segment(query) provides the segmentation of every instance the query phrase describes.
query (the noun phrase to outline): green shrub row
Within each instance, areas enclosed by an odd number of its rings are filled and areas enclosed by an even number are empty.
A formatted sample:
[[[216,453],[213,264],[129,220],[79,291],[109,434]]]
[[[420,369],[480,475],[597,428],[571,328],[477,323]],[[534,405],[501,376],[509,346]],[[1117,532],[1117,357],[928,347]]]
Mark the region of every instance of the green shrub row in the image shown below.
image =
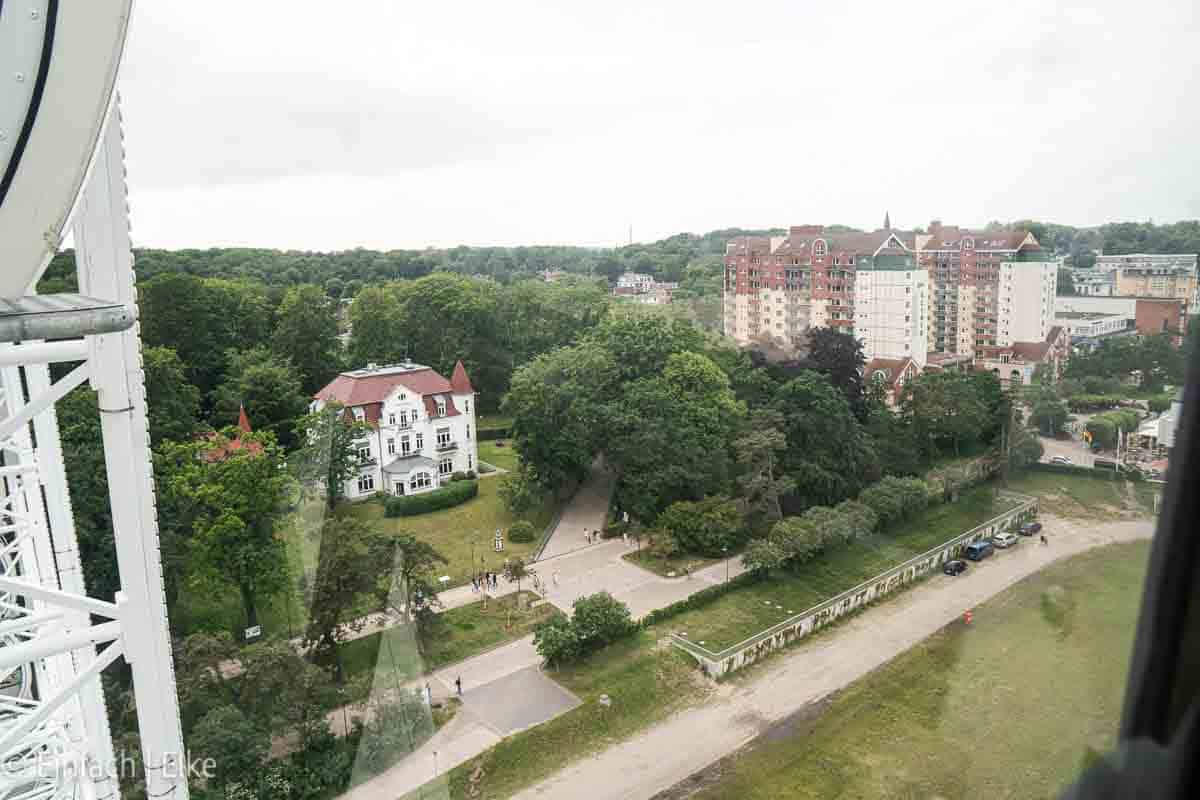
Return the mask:
[[[486,429],[477,429],[477,441],[490,441],[510,438],[510,430],[507,428],[498,428]]]
[[[1030,471],[1078,475],[1105,480],[1116,480],[1119,476],[1111,467],[1107,469],[1096,469],[1082,466],[1045,463],[1038,462],[1027,465]]]
[[[388,498],[385,507],[385,517],[399,517],[414,516],[457,506],[477,496],[478,492],[478,481],[465,479],[452,482],[448,486],[426,493]]]
[[[646,627],[660,623],[686,612],[704,607],[729,592],[741,587],[760,581],[765,577],[763,573],[751,570],[744,572],[724,583],[714,585],[696,592],[684,599],[652,611],[640,619],[640,626]]]

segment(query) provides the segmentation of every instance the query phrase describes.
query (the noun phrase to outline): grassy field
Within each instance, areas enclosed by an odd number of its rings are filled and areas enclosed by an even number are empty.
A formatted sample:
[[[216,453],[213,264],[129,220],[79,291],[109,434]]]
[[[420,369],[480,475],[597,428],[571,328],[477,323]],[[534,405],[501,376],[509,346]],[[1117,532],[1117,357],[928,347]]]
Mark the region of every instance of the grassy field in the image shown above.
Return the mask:
[[[506,738],[480,756],[450,770],[450,796],[456,798],[478,797],[500,800],[576,761],[631,735],[685,705],[702,698],[708,691],[698,679],[693,661],[675,648],[658,646],[651,635],[644,633],[610,646],[576,667],[547,672],[581,699],[582,705],[548,722]],[[476,786],[479,795],[471,794],[470,779],[477,766],[483,766],[483,776]],[[612,705],[606,708],[597,702],[601,693],[610,696]],[[409,795],[405,800],[421,797],[419,791]]]
[[[439,615],[422,661],[411,631],[403,628],[390,629],[345,643],[341,648],[343,663],[349,682],[366,684],[357,689],[359,695],[369,691],[371,681],[362,681],[364,676],[373,675],[375,685],[402,684],[422,674],[428,673],[528,635],[536,625],[560,612],[548,604],[520,611],[517,605],[517,594],[513,593],[490,601],[485,611],[480,602],[449,610]],[[532,592],[522,591],[528,602],[538,598]]]
[[[687,633],[689,639],[713,651],[728,647],[848,589],[989,519],[1011,506],[1005,499],[996,500],[991,487],[979,487],[963,493],[957,503],[934,506],[916,517],[881,533],[855,541],[807,563],[795,570],[780,572],[769,579],[732,592],[703,607],[674,617],[664,625],[671,630]]]
[[[478,417],[477,424],[478,430],[507,429],[511,428],[513,418],[497,414],[486,414]]]
[[[1153,514],[1154,495],[1162,488],[1155,484],[1113,481],[1081,475],[1030,471],[1009,479],[1009,488],[1017,492],[1037,496],[1042,499],[1042,511],[1059,516],[1083,519],[1105,520]]]
[[[758,742],[706,772],[707,786],[694,800],[765,800],[777,798],[1051,798],[1076,776],[1089,751],[1104,751],[1114,744],[1149,544],[1114,545],[1082,554],[1025,579],[978,608],[972,626],[955,623],[834,696],[826,709],[813,708],[767,733]]]
[[[478,456],[480,460],[499,468],[514,471],[519,467],[517,452],[511,447],[511,440],[500,440],[505,442],[503,447],[498,446],[497,441],[481,441],[477,442],[478,450]]]
[[[648,570],[658,575],[672,577],[684,575],[685,567],[693,572],[716,563],[720,563],[720,559],[714,559],[696,555],[684,554],[669,558],[665,558],[654,555],[648,548],[624,554],[622,558],[638,566]],[[737,555],[731,555],[735,560]]]
[[[449,562],[439,573],[450,576],[449,587],[469,583],[472,570],[472,553],[475,560],[475,568],[499,571],[505,558],[528,557],[537,543],[523,544],[505,541],[504,553],[493,552],[493,536],[496,529],[506,530],[518,519],[528,519],[540,533],[549,522],[553,512],[549,504],[535,512],[523,515],[515,515],[508,511],[498,493],[499,479],[494,477],[479,480],[479,496],[461,505],[450,509],[412,517],[384,518],[382,504],[374,502],[343,505],[338,512],[354,515],[389,532],[406,531],[433,545]]]

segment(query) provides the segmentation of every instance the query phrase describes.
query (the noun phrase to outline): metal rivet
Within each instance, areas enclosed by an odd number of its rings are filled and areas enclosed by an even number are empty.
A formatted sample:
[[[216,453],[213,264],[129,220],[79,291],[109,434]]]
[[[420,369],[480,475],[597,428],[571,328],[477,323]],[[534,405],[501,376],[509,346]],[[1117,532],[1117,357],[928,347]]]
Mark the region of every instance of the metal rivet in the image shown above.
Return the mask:
[[[40,18],[40,12],[35,9],[30,11],[30,19],[36,20]]]
[[[18,72],[14,74],[17,82],[24,82],[25,78],[24,73]]]

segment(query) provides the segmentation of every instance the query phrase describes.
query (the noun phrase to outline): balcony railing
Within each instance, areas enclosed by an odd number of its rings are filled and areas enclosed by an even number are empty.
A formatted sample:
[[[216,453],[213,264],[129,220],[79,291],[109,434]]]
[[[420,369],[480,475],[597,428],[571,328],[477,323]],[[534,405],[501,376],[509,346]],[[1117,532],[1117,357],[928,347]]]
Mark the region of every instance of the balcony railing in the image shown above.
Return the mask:
[[[437,443],[435,447],[436,451],[441,452],[457,449],[458,445],[456,441],[450,441]]]

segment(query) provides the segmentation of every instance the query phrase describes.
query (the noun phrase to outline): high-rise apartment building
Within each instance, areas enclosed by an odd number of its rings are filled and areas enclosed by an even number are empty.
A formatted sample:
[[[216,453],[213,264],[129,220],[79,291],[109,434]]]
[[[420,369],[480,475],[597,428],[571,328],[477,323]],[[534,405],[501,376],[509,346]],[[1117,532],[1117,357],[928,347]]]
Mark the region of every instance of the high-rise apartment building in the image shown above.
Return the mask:
[[[916,265],[914,255],[906,250],[887,248],[857,270],[854,283],[855,293],[855,312],[854,335],[862,341],[864,354],[868,361],[875,359],[911,359],[918,369],[924,368],[928,351],[927,295],[929,282],[927,272]]]
[[[915,261],[913,234],[884,228],[870,233],[829,231],[820,225],[793,226],[785,237],[740,237],[728,242],[725,260],[724,305],[724,332],[741,344],[769,339],[797,345],[809,327],[838,327],[863,339],[866,357],[913,358],[923,365],[927,346],[927,276]]]
[[[969,356],[1008,346],[1019,341],[1043,341],[1053,323],[1055,291],[1058,263],[1052,254],[1042,249],[1033,235],[1023,230],[975,231],[934,221],[928,233],[915,236],[915,246],[918,264],[926,268],[930,278],[929,342],[931,351]]]

